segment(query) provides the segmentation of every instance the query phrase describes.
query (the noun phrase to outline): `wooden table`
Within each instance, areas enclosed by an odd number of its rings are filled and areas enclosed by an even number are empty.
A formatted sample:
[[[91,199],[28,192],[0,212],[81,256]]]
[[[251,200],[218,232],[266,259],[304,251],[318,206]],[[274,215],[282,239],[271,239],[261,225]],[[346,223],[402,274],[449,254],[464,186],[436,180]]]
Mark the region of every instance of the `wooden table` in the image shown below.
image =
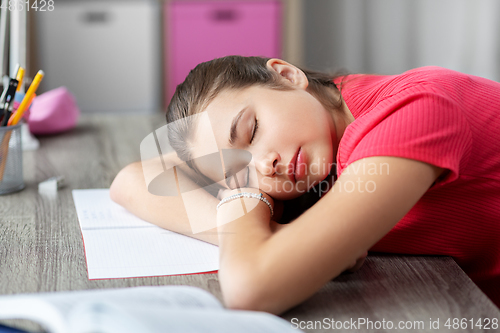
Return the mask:
[[[24,152],[25,189],[17,193],[0,197],[0,294],[7,294],[156,285],[189,285],[199,287],[209,291],[221,301],[221,295],[217,274],[207,274],[88,281],[82,238],[71,193],[71,189],[102,188],[109,187],[117,172],[126,165],[140,158],[139,144],[146,135],[166,124],[163,115],[87,115],[82,117],[77,128],[67,133],[39,138],[42,146],[36,152]],[[325,286],[309,300],[282,315],[294,327],[298,325],[307,328],[308,321],[321,321],[322,325],[304,331],[317,332],[330,332],[331,320],[350,322],[345,332],[374,332],[366,326],[348,327],[360,318],[372,321],[374,326],[393,323],[395,329],[401,320],[404,325],[424,324],[423,328],[387,330],[394,332],[416,331],[423,332],[478,332],[471,329],[449,330],[444,326],[448,318],[469,319],[500,318],[500,311],[476,286],[450,257],[370,255],[361,270],[355,273],[342,275]],[[59,191],[56,198],[39,195],[37,185],[51,176],[65,176],[67,186]],[[36,329],[36,325],[20,321],[6,322],[23,328]],[[439,329],[430,328],[430,319],[435,324],[439,318]]]

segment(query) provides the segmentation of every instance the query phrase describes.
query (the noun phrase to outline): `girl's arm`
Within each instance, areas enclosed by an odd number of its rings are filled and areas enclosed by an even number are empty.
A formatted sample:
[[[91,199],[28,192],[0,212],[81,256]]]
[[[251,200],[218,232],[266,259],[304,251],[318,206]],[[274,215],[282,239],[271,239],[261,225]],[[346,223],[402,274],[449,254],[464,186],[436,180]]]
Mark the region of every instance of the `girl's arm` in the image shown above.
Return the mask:
[[[235,200],[221,206],[217,217],[220,231],[219,242],[221,250],[219,277],[225,303],[229,308],[259,310],[278,314],[302,302],[343,271],[348,268],[391,229],[418,201],[444,169],[419,161],[403,158],[377,156],[356,161],[346,169],[330,191],[316,204],[286,227],[273,233],[269,224],[270,211],[267,205],[261,203],[245,215],[231,222],[238,207]],[[389,172],[375,175],[362,174],[364,163],[369,171],[372,163],[379,166],[387,163]],[[250,204],[252,199],[243,199]]]
[[[216,222],[216,206],[219,201],[210,194],[202,189],[192,192],[189,202],[195,202],[196,206],[191,209],[190,219],[201,219],[214,227],[209,230],[199,233],[193,234],[182,198],[179,196],[157,196],[148,192],[145,182],[141,162],[136,162],[127,166],[118,173],[110,188],[110,196],[113,201],[119,204],[135,215],[144,220],[166,229],[214,244],[218,246],[218,240]],[[192,182],[191,177],[194,175],[187,175],[190,171],[177,168],[177,174],[180,182]]]

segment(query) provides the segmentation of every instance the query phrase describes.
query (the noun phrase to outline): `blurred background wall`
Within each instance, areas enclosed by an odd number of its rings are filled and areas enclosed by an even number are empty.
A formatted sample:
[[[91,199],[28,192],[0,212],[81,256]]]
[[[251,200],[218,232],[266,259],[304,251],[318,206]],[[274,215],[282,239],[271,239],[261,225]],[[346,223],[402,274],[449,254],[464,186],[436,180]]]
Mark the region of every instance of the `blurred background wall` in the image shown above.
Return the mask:
[[[389,74],[396,74],[412,68],[430,65],[440,66],[496,80],[500,80],[500,1],[494,0],[319,0],[307,1],[303,2],[304,16],[304,65],[318,70],[335,70],[341,68],[354,72]]]
[[[395,74],[420,66],[436,65],[500,81],[500,1],[496,0],[217,0],[56,0],[54,12],[30,12],[30,72],[34,74],[41,67],[46,73],[41,92],[64,85],[73,91],[82,110],[92,112],[154,112],[164,109],[177,82],[169,82],[176,68],[183,67],[186,74],[192,64],[171,65],[170,60],[179,46],[172,46],[169,35],[173,30],[177,39],[193,47],[184,54],[220,56],[237,53],[239,49],[230,50],[237,44],[242,45],[251,41],[257,47],[246,50],[244,55],[278,56],[297,65],[319,70],[334,72],[341,69],[353,72]],[[278,26],[273,31],[273,39],[261,30],[264,25],[264,18],[277,21]],[[183,21],[176,26],[169,13],[176,6],[183,7]],[[215,20],[211,28],[197,28],[200,20]],[[271,42],[277,45],[268,52],[259,47],[259,39],[262,45]],[[227,38],[229,32],[244,42],[237,43]],[[263,6],[256,8],[266,2],[273,3],[268,12]],[[187,61],[187,57],[178,52],[177,61]],[[206,9],[207,15],[198,16],[202,7]],[[196,33],[200,39],[195,43],[191,43]],[[245,24],[238,25],[239,19],[244,19]]]

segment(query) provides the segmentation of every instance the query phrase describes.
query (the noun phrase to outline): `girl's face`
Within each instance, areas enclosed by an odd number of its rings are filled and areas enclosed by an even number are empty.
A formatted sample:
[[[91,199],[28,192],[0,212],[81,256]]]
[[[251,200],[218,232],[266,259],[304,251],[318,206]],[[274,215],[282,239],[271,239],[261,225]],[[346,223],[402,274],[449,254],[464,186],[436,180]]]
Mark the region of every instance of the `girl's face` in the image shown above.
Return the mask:
[[[255,167],[257,178],[252,184],[251,178],[249,183],[249,169],[245,168],[226,180],[225,184],[227,188],[246,187],[258,187],[280,201],[298,197],[327,176],[335,160],[339,140],[334,116],[327,112],[321,103],[304,89],[295,87],[291,90],[285,91],[274,90],[258,86],[253,86],[245,89],[225,91],[219,94],[206,108],[211,126],[198,126],[194,135],[195,146],[210,134],[206,131],[212,131],[219,150],[224,149],[242,149],[251,153],[252,159],[251,165]],[[202,165],[198,165],[199,170],[211,179],[214,171]],[[230,140],[233,127],[234,140]]]

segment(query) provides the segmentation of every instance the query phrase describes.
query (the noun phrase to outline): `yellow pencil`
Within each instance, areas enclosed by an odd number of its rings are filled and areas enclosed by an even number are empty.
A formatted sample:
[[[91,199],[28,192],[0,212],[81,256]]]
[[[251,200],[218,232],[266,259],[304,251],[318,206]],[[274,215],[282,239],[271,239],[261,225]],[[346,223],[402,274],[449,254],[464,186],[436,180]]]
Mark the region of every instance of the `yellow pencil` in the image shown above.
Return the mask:
[[[10,118],[8,122],[8,126],[16,125],[23,115],[26,110],[28,105],[30,102],[32,97],[36,91],[42,79],[43,79],[44,73],[42,70],[39,70],[34,79],[17,110]]]
[[[16,79],[18,80],[18,83],[17,90],[15,91],[19,92],[21,88],[24,75],[24,71],[25,72],[24,68],[20,67],[17,73]]]

